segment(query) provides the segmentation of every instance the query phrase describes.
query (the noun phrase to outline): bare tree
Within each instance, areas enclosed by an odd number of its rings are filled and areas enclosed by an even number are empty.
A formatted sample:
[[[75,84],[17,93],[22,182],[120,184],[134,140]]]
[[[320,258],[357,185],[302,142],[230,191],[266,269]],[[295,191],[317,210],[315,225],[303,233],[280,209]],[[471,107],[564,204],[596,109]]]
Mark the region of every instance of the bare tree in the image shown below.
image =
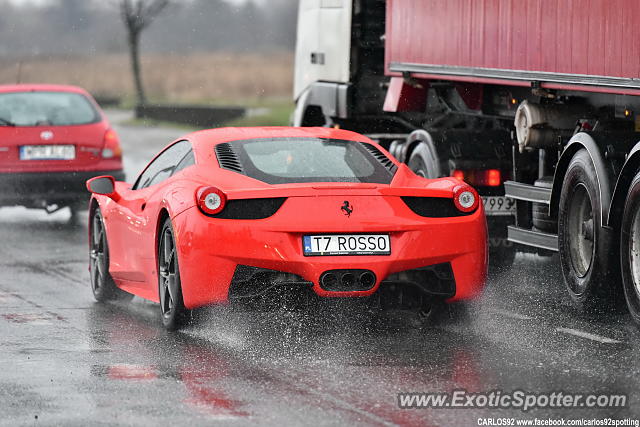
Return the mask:
[[[120,0],[120,12],[128,33],[128,44],[130,53],[132,69],[137,97],[137,105],[146,105],[146,98],[143,85],[142,80],[139,56],[139,42],[142,31],[150,25],[154,18],[158,16],[169,4],[172,0]]]

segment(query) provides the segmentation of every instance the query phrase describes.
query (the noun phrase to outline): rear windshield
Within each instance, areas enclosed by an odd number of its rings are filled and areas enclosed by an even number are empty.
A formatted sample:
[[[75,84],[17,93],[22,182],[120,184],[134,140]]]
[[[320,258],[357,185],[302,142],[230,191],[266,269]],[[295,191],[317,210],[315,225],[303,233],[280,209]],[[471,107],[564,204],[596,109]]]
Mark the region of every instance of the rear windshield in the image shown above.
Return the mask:
[[[353,141],[311,138],[266,138],[244,141],[235,141],[228,143],[241,165],[245,175],[270,184],[314,182],[344,182],[389,184],[393,178],[394,170],[386,167],[366,148],[369,144]]]
[[[12,92],[8,93],[0,93],[0,124],[9,124],[17,126],[49,126],[76,125],[94,123],[99,121],[100,117],[96,110],[86,97],[81,94],[65,92]]]

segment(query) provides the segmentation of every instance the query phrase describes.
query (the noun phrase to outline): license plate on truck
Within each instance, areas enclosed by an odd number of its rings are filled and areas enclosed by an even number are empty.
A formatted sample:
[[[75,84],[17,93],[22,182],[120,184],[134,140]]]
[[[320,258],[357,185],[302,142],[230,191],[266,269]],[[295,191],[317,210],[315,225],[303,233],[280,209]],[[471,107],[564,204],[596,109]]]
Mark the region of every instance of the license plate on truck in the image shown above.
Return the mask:
[[[515,215],[516,209],[516,200],[503,196],[482,196],[483,203],[486,216],[503,216]]]
[[[390,255],[391,252],[389,235],[383,234],[368,234],[348,235],[307,235],[303,236],[303,252],[305,256],[360,255]]]
[[[20,147],[20,160],[71,160],[75,159],[75,145],[26,145]]]

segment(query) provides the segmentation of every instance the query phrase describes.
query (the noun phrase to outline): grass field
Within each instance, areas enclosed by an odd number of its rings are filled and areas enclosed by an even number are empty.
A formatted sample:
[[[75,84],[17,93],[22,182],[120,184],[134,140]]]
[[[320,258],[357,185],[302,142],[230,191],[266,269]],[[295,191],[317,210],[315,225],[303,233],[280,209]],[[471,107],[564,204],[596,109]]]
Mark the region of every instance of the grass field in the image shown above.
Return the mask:
[[[186,55],[146,55],[141,58],[144,84],[149,102],[230,105],[250,106],[257,113],[229,124],[237,126],[287,125],[293,108],[292,93],[293,54],[288,52],[267,53],[202,53]],[[134,93],[129,60],[127,54],[109,54],[92,56],[5,58],[0,57],[0,84],[12,84],[19,80],[26,83],[48,83],[77,85],[83,87],[97,97],[121,99],[124,107],[132,107],[134,103]]]
[[[289,52],[273,52],[269,53],[201,53],[185,55],[145,55],[141,58],[144,83],[149,101],[211,104],[262,105],[266,99],[290,100],[292,90],[293,54]],[[15,83],[18,79],[22,82],[69,84],[82,86],[95,95],[121,98],[127,103],[133,103],[133,86],[128,56],[124,54],[106,54],[93,56],[44,56],[24,58],[0,58],[0,84]]]

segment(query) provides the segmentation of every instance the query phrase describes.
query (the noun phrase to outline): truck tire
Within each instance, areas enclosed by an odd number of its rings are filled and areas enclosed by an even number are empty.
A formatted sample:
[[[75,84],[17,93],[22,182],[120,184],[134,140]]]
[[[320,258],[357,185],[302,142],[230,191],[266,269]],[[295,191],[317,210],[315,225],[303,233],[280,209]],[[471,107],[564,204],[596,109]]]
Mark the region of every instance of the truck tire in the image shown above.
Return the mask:
[[[420,142],[413,150],[408,162],[408,167],[416,174],[425,178],[432,179],[440,177],[440,170],[438,160],[433,153],[433,150],[430,149],[425,142]]]
[[[622,219],[620,233],[620,248],[621,270],[622,282],[626,303],[631,316],[636,323],[640,325],[640,172],[634,178],[630,186],[625,203]]]
[[[549,216],[549,207],[547,204],[537,203],[532,203],[532,218],[533,226],[538,230],[552,233],[556,233],[558,225],[557,220]],[[553,176],[545,177],[539,179],[534,182],[534,186],[551,189],[553,185]]]
[[[582,310],[590,310],[601,306],[605,302],[609,302],[607,296],[608,290],[603,284],[608,272],[609,258],[608,238],[606,231],[601,225],[601,203],[596,176],[595,167],[587,151],[582,149],[573,156],[565,175],[560,196],[558,220],[558,241],[561,269],[568,294],[576,307]]]
[[[392,141],[389,147],[389,153],[397,159],[398,157],[399,159],[399,150],[405,142],[406,141],[399,140],[395,140],[393,141]]]

